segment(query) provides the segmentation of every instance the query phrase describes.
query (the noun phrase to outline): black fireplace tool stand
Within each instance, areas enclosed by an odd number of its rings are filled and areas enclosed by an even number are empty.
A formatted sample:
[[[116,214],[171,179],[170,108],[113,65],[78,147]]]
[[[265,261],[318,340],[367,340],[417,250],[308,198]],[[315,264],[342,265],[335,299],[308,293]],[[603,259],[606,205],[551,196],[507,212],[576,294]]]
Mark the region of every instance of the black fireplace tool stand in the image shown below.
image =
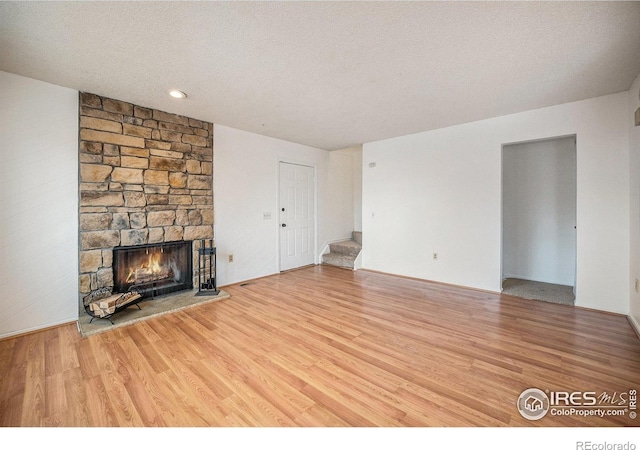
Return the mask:
[[[202,239],[200,247],[198,251],[199,255],[198,286],[198,292],[195,294],[199,296],[206,295],[218,295],[219,291],[216,286],[216,247],[213,246],[213,240],[206,240]]]

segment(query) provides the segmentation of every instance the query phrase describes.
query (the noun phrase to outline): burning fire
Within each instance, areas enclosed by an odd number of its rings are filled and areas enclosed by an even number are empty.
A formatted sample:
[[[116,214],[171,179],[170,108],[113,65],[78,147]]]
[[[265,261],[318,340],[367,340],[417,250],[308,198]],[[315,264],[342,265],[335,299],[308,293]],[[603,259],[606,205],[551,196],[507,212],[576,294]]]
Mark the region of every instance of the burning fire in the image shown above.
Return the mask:
[[[173,272],[171,268],[171,264],[168,266],[161,264],[161,255],[156,253],[149,254],[147,260],[142,262],[139,267],[130,267],[126,282],[136,284],[144,283],[161,280],[173,277]]]

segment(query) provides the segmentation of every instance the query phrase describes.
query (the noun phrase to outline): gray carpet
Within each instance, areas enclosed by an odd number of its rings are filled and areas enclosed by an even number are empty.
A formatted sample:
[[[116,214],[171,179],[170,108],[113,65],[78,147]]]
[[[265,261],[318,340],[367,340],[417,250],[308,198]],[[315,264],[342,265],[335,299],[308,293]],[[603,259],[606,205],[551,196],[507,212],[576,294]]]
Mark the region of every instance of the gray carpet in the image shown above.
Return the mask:
[[[78,320],[78,329],[83,337],[93,334],[111,330],[115,328],[124,326],[164,314],[195,306],[201,304],[230,298],[230,294],[223,290],[220,290],[218,295],[197,295],[197,289],[164,295],[151,299],[145,299],[139,303],[141,309],[134,305],[118,313],[111,317],[113,324],[108,320],[96,318],[91,322],[92,317],[82,311]]]
[[[568,305],[574,305],[575,299],[572,286],[566,286],[562,285],[538,282],[512,278],[507,278],[503,283],[503,294],[529,299]]]

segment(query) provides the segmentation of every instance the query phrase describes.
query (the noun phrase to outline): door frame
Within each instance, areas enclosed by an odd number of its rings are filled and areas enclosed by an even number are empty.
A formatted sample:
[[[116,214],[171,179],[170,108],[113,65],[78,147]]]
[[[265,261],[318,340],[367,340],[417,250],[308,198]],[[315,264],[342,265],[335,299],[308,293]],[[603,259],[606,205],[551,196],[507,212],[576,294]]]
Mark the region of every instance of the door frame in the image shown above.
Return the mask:
[[[577,133],[569,133],[571,134],[560,135],[528,140],[508,142],[501,144],[500,155],[500,241],[500,251],[499,255],[500,259],[500,270],[499,291],[501,294],[504,278],[504,159],[505,147],[521,144],[525,144],[550,141],[574,137],[574,149],[576,156],[576,192],[575,205],[576,209],[575,224],[576,229],[574,235],[575,242],[574,263],[574,281],[573,285],[574,301],[574,305],[578,305],[578,245],[579,231],[578,216],[579,206],[578,202],[579,192],[579,179],[578,174],[579,158],[579,154],[577,150],[578,142],[578,138]]]
[[[277,176],[276,186],[277,218],[275,225],[277,230],[276,248],[277,258],[277,270],[280,274],[282,265],[281,260],[282,256],[281,251],[281,237],[280,228],[281,224],[280,215],[281,210],[280,201],[280,167],[281,163],[309,167],[313,169],[313,192],[314,196],[313,207],[314,222],[313,245],[313,258],[314,264],[318,265],[318,253],[317,249],[318,237],[318,216],[317,212],[318,198],[318,189],[317,164],[312,162],[281,157],[278,157],[276,170]]]

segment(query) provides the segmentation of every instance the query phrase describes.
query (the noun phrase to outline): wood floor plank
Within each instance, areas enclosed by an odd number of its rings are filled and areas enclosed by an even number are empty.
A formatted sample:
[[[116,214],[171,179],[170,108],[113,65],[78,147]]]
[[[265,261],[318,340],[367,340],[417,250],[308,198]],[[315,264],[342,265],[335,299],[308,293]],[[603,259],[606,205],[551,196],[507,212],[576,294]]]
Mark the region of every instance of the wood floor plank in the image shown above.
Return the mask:
[[[406,411],[402,404],[398,401],[394,394],[395,389],[392,391],[384,391],[376,386],[366,382],[366,380],[355,378],[349,373],[326,361],[321,360],[314,367],[312,373],[317,373],[332,376],[332,385],[342,392],[350,394],[356,399],[360,401],[391,419],[399,424],[406,415]]]
[[[59,327],[55,328],[59,342],[60,348],[60,363],[62,367],[62,370],[69,370],[78,368],[80,366],[78,358],[78,353],[76,350],[76,346],[81,338],[76,330],[72,327]]]
[[[304,427],[348,427],[349,425],[347,422],[341,419],[326,409],[316,404],[314,404],[306,410],[299,416],[295,420],[298,425]]]
[[[22,421],[35,424],[34,426],[42,426],[46,414],[45,393],[46,386],[44,333],[31,335],[25,377],[24,402],[28,407],[23,409]]]
[[[62,347],[58,332],[61,328],[55,328],[48,331],[44,334],[45,356],[45,374],[47,377],[63,372]]]
[[[90,424],[101,424],[98,426],[109,427],[118,426],[118,421],[115,414],[111,400],[110,400],[103,382],[101,376],[96,376],[89,379],[85,378],[86,394],[87,400],[87,410],[90,415]]]
[[[224,288],[232,295],[227,301],[211,302],[81,339],[74,323],[0,341],[0,426],[91,427],[268,427],[424,427],[435,426],[598,427],[639,426],[640,419],[617,417],[548,416],[538,421],[529,421],[520,415],[515,404],[520,393],[531,386],[544,390],[620,392],[640,386],[640,341],[624,316],[617,315],[365,271],[351,271],[325,266],[313,266]]]
[[[422,389],[418,386],[408,383],[396,390],[395,395],[406,406],[408,413],[401,422],[406,425],[408,420],[411,426],[429,427],[460,426],[470,427],[475,426],[489,426],[493,427],[504,426],[504,423],[466,406],[427,390]]]
[[[156,393],[158,389],[150,389],[149,385],[144,383],[136,377],[125,384],[126,389],[130,399],[142,422],[145,427],[157,427],[166,425],[162,414],[159,409],[166,411],[168,407],[163,408],[160,406],[166,403],[157,401],[160,399]]]
[[[262,383],[257,385],[258,389],[255,389],[257,378],[247,366],[245,362],[254,363],[251,359],[246,357],[244,362],[242,353],[236,350],[232,344],[220,339],[215,343],[219,349],[217,360],[225,372],[225,380],[229,380],[228,386],[234,393],[231,397],[237,400],[236,405],[241,403],[244,411],[250,411],[261,419],[263,426],[293,426],[293,421],[274,404],[262,395],[260,391],[264,391],[269,396],[278,397]],[[277,398],[277,404],[289,405],[285,398]]]
[[[276,372],[272,372],[267,368],[261,365],[255,360],[241,353],[229,351],[232,356],[232,363],[237,372],[241,372],[245,375],[243,382],[257,394],[269,402],[279,411],[290,419],[293,420],[306,409],[314,404],[311,400],[286,383],[281,381]],[[219,342],[223,351],[227,349],[231,350],[235,345],[231,342],[224,342],[224,339],[220,339]]]
[[[24,396],[20,394],[0,401],[0,425],[4,427],[17,427],[26,426],[24,424],[22,412],[24,403]]]
[[[82,373],[80,369],[73,369],[64,372],[64,388],[67,406],[66,415],[69,426],[79,427],[92,426],[102,426],[103,418],[99,417],[97,422],[92,422],[92,412],[89,410],[86,381],[83,377]]]
[[[158,375],[160,388],[166,394],[167,398],[175,406],[169,411],[163,411],[164,415],[165,421],[173,426],[175,422],[182,424],[176,426],[208,427],[221,424],[225,422],[225,418],[220,411],[218,407],[218,400],[212,398],[205,393],[196,391],[198,395],[193,394],[194,389],[179,373],[169,370]]]
[[[68,422],[68,418],[66,414],[67,405],[67,401],[64,383],[65,379],[64,373],[60,372],[47,376],[45,380],[45,387],[44,391],[46,396],[44,401],[45,407],[44,417],[42,422],[43,426],[50,427],[65,427],[69,426]]]
[[[2,381],[0,385],[0,401],[10,399],[17,395],[23,395],[25,390],[27,365],[28,359],[28,348],[31,341],[28,336],[23,336],[19,338],[12,339],[15,343],[7,360],[7,363],[3,367]]]
[[[82,339],[76,344],[75,348],[78,355],[79,367],[85,379],[88,379],[99,376],[101,372],[97,359],[100,355],[95,352],[92,343],[93,339]]]
[[[132,368],[133,375],[131,379],[126,385],[127,390],[136,407],[141,413],[141,417],[144,421],[146,426],[163,426],[164,422],[161,412],[170,410],[172,406],[160,391],[155,376],[156,372],[141,352],[138,342],[134,341],[134,337],[127,334],[119,340],[119,347],[123,352],[127,365]]]

